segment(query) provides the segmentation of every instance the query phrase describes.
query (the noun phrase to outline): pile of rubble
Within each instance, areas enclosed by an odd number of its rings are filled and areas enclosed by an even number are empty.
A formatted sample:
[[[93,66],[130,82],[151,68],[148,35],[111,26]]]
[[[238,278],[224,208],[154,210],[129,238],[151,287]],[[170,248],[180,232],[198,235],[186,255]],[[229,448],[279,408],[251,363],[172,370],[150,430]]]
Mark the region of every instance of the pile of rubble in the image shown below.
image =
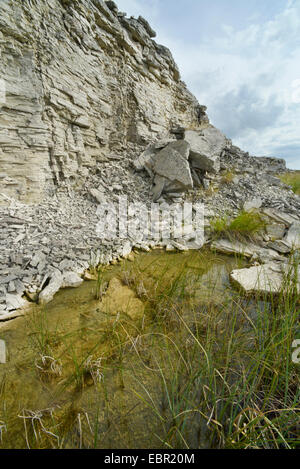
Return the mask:
[[[139,170],[145,169],[153,180],[153,200],[158,201],[162,194],[167,194],[174,199],[178,198],[182,192],[195,188],[200,187],[205,184],[205,177],[206,173],[219,173],[221,162],[221,158],[225,149],[230,146],[230,141],[217,129],[212,126],[208,125],[196,131],[181,129],[172,131],[177,135],[177,140],[164,140],[149,145],[146,149],[134,163],[136,169]]]

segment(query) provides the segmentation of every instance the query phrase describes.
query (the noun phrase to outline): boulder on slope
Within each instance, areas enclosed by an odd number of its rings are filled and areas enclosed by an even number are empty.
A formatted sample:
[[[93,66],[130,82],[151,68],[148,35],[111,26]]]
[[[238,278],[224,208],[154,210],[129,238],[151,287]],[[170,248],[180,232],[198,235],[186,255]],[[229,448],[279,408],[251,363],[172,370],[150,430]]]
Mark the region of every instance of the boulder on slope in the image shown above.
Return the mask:
[[[190,161],[193,167],[210,172],[219,172],[220,168],[220,157],[227,144],[227,139],[219,130],[213,127],[208,127],[197,131],[191,130],[187,130],[185,133],[185,140],[189,143],[191,148],[190,155]]]

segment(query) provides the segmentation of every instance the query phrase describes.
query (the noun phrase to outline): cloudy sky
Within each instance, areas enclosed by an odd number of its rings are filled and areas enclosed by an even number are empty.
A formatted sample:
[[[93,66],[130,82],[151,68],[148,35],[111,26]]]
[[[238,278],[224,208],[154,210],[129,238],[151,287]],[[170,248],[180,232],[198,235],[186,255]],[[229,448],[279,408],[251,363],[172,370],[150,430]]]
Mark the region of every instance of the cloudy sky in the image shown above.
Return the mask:
[[[300,169],[300,0],[115,0],[120,10],[134,16],[143,15],[157,32],[156,40],[170,48],[181,72],[182,78],[201,103],[207,106],[210,120],[239,146],[254,155],[268,155],[286,158],[289,168]]]

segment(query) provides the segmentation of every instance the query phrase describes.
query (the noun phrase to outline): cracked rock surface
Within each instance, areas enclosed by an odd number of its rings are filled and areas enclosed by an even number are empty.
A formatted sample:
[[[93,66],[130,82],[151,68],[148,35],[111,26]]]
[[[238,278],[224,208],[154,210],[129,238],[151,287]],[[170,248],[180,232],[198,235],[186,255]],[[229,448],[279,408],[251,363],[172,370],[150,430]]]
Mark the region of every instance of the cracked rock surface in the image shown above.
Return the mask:
[[[200,105],[181,80],[178,69],[169,50],[154,41],[155,33],[145,18],[131,18],[119,11],[115,2],[98,0],[47,0],[0,1],[0,85],[5,85],[5,99],[0,105],[0,321],[18,316],[18,310],[33,301],[48,302],[59,288],[79,286],[88,267],[113,262],[129,255],[134,247],[147,251],[158,244],[170,250],[199,249],[199,241],[188,234],[172,241],[157,240],[150,231],[145,230],[145,237],[130,235],[125,239],[112,237],[109,228],[101,240],[96,232],[98,204],[117,204],[120,196],[126,196],[129,203],[140,202],[149,210],[154,199],[167,209],[169,204],[187,202],[204,203],[206,229],[212,218],[229,213],[234,216],[242,209],[259,209],[267,217],[268,225],[265,235],[258,245],[241,246],[221,239],[215,248],[230,253],[245,251],[249,258],[267,262],[282,263],[291,250],[299,248],[300,199],[276,175],[286,170],[284,160],[275,158],[256,158],[236,147],[220,131],[209,124],[205,106]]]

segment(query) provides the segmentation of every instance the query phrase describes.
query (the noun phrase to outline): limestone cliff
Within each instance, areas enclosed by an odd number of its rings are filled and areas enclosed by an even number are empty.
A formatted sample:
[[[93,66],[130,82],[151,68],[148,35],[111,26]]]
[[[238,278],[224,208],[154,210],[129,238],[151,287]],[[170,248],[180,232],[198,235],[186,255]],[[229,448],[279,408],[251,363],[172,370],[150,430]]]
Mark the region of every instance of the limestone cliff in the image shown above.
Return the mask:
[[[127,18],[125,14],[119,12],[114,3],[100,0],[0,0],[0,77],[4,98],[0,104],[0,176],[1,192],[24,202],[40,202],[46,194],[51,194],[57,185],[67,183],[79,185],[89,173],[107,157],[148,142],[168,135],[173,127],[193,128],[208,121],[205,112],[206,108],[200,105],[181,80],[178,69],[169,50],[153,41],[155,34],[145,19]]]
[[[205,205],[204,224],[207,244],[212,238],[211,221],[216,217],[237,217],[242,210],[259,209],[266,219],[267,227],[254,246],[222,239],[211,247],[220,252],[246,253],[255,262],[286,262],[286,256],[300,246],[300,199],[276,175],[285,170],[285,160],[254,157],[236,147],[220,131],[209,124],[205,106],[200,106],[181,80],[170,51],[154,41],[155,33],[144,18],[129,18],[118,10],[113,1],[91,0],[0,0],[0,323],[14,318],[28,301],[49,302],[59,288],[79,286],[83,278],[89,278],[88,268],[115,263],[132,254],[132,249],[148,251],[157,247],[169,250],[200,249],[203,240],[190,231],[168,238],[168,216],[163,216],[174,202],[182,207],[185,201]],[[100,203],[113,204],[112,215],[121,195],[130,203],[142,202],[147,217],[155,200],[163,211],[160,226],[149,226],[140,232],[130,231],[127,236],[111,236],[110,225],[100,237],[97,227],[100,216],[97,210]],[[139,212],[128,210],[128,226],[139,226]],[[197,232],[204,225],[197,219],[189,227]]]

